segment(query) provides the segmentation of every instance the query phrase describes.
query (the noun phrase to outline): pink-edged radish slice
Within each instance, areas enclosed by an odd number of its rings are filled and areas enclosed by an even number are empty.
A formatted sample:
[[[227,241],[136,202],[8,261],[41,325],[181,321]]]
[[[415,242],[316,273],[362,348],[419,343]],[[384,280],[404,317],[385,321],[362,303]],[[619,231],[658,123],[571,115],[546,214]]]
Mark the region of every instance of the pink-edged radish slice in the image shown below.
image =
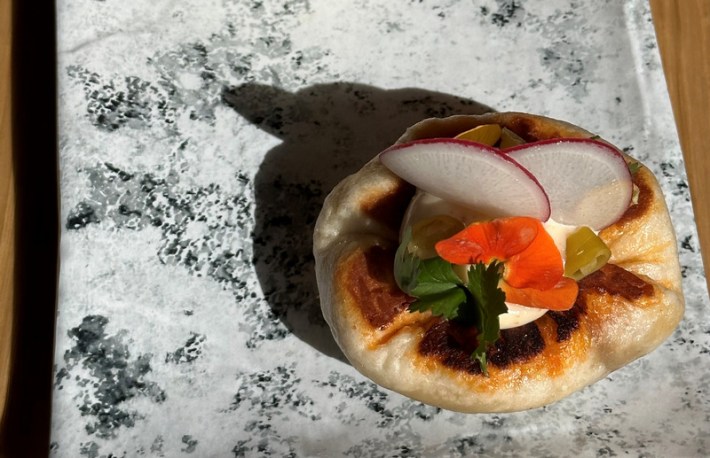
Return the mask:
[[[529,216],[545,221],[550,217],[550,207],[547,195],[535,177],[510,157],[491,147],[477,143],[446,138],[419,140],[394,146],[381,153],[380,160],[389,169],[404,180],[437,197],[463,205],[489,217],[518,216]]]
[[[606,143],[588,139],[556,139],[522,145],[510,149],[505,152],[533,174],[542,185],[549,197],[551,209],[551,218],[560,223],[579,226],[583,225],[599,230],[617,221],[627,209],[632,198],[633,188],[632,178],[627,165],[621,153]]]

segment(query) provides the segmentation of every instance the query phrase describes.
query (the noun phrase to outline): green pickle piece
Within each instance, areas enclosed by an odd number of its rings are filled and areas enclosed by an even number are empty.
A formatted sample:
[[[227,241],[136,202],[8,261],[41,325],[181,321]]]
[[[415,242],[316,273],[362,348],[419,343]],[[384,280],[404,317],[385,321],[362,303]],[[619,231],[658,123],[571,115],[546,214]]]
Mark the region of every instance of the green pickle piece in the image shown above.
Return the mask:
[[[565,276],[578,281],[599,269],[607,263],[611,256],[611,252],[604,242],[588,227],[582,227],[567,237],[566,245],[566,253]]]

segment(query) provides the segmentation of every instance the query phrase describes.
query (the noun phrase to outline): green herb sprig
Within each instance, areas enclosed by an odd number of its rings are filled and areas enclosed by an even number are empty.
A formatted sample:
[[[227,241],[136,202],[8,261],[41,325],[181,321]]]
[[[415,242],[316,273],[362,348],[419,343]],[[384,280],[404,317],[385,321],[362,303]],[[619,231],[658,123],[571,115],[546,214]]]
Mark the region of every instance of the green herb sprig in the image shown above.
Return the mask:
[[[505,302],[505,294],[498,286],[502,273],[502,264],[497,262],[487,265],[480,263],[472,265],[468,273],[468,281],[464,282],[455,272],[452,264],[439,257],[422,260],[409,251],[409,245],[412,237],[411,229],[406,229],[395,256],[394,271],[395,279],[401,290],[417,299],[409,307],[410,312],[422,312],[429,311],[435,316],[441,316],[448,320],[456,320],[466,325],[476,326],[478,343],[471,357],[478,361],[483,373],[488,376],[486,350],[499,338],[500,328],[498,316],[508,311]]]

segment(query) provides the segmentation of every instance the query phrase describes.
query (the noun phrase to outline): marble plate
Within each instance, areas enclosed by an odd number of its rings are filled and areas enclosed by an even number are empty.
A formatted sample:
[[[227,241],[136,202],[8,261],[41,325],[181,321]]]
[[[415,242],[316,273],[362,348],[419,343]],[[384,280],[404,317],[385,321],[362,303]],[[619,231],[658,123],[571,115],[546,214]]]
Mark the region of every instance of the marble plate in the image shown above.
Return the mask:
[[[59,110],[62,232],[51,451],[54,457],[151,456],[510,456],[701,455],[709,453],[710,378],[705,368],[710,350],[708,299],[685,173],[657,49],[649,8],[645,1],[434,0],[430,1],[222,0],[142,1],[67,0],[58,4]],[[424,117],[480,112],[487,109],[528,111],[565,119],[600,133],[650,166],[661,181],[677,232],[687,303],[686,318],[673,336],[656,351],[573,396],[542,409],[506,415],[460,415],[421,404],[375,386],[344,361],[320,315],[311,254],[311,231],[324,197],[337,182],[397,138],[405,127]]]

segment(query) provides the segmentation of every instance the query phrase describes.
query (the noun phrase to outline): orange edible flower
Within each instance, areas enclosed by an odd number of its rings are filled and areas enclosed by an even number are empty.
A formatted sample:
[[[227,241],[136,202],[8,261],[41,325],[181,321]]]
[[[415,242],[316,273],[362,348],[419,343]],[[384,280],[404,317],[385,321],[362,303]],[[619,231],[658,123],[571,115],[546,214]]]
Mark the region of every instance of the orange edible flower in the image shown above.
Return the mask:
[[[509,217],[470,225],[455,235],[436,244],[436,251],[443,259],[454,264],[472,264],[481,262],[487,265],[494,261],[501,261],[504,265],[503,280],[500,286],[506,293],[506,301],[526,306],[559,310],[571,309],[579,290],[575,281],[563,277],[564,270],[560,253],[551,237],[544,229],[540,221],[530,217]]]
[[[578,287],[577,282],[570,278],[562,277],[560,281],[552,288],[545,290],[540,290],[532,288],[514,288],[504,281],[500,285],[506,295],[506,301],[530,307],[543,308],[558,311],[562,311],[570,309],[576,300],[578,293]]]

